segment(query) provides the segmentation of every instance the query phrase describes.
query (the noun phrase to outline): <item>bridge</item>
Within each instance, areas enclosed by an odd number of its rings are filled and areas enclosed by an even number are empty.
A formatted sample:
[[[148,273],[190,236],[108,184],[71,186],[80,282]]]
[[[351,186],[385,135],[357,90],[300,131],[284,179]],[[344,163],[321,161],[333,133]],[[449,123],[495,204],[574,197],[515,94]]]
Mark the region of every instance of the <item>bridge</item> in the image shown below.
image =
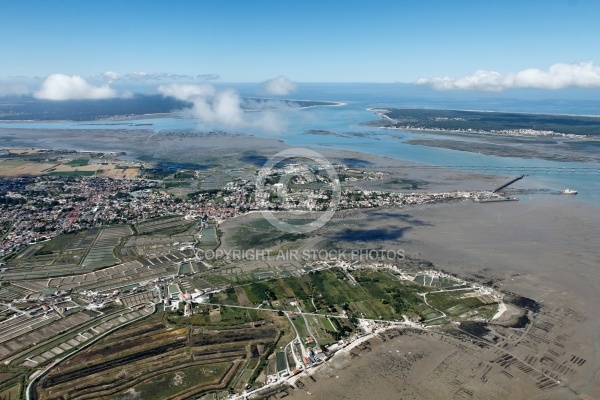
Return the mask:
[[[449,169],[478,172],[492,174],[508,174],[517,172],[524,175],[541,174],[596,174],[600,175],[600,166],[596,167],[543,167],[521,166],[491,166],[453,165],[442,166],[436,165],[415,165],[413,166],[373,166],[374,169],[401,169],[438,170],[445,170]]]

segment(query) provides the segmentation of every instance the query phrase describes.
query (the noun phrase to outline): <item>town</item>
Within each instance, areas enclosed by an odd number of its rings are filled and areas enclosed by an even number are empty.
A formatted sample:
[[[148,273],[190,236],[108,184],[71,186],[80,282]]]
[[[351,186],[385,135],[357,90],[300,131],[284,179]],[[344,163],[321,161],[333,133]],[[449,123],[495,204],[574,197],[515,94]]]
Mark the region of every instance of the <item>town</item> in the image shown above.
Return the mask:
[[[183,191],[172,182],[182,177],[181,186],[201,177],[197,172],[180,169],[168,173],[176,178],[167,185],[150,172],[145,176],[118,179],[102,176],[58,175],[45,175],[0,179],[1,206],[0,359],[15,377],[31,376],[21,389],[26,395],[70,392],[74,384],[95,387],[113,375],[100,373],[122,356],[118,346],[107,349],[105,341],[123,334],[133,340],[127,351],[133,356],[119,365],[137,376],[158,374],[157,364],[175,372],[183,368],[211,371],[203,381],[190,383],[190,393],[211,392],[217,398],[257,395],[296,383],[295,377],[316,368],[339,351],[349,351],[375,335],[394,329],[424,330],[451,322],[488,321],[503,313],[503,294],[493,288],[451,276],[403,255],[402,251],[290,251],[260,250],[264,254],[284,260],[265,268],[251,261],[261,261],[245,252],[221,249],[221,223],[263,210],[319,212],[333,206],[336,211],[398,207],[439,202],[492,199],[500,196],[486,191],[422,192],[399,192],[357,189],[353,183],[382,179],[384,173],[335,165],[335,172],[341,179],[330,177],[317,167],[292,164],[222,182],[214,187]],[[102,349],[87,367],[80,367],[78,359],[83,348]],[[107,396],[135,386],[125,382],[105,390]],[[189,346],[196,354],[191,365],[183,349]],[[155,364],[160,348],[170,362]],[[68,370],[49,370],[58,362]],[[68,154],[71,159],[81,160],[82,154]]]
[[[147,219],[169,215],[185,215],[192,218],[223,220],[245,213],[266,208],[281,211],[298,210],[316,212],[328,209],[332,200],[332,184],[326,177],[322,177],[316,169],[314,174],[306,174],[308,167],[287,166],[277,169],[272,169],[267,177],[256,175],[267,180],[263,190],[257,190],[257,180],[248,178],[229,181],[218,187],[195,191],[184,196],[170,193],[160,180],[141,178],[125,179],[91,176],[39,176],[0,179],[0,260],[9,256],[26,245],[50,239],[59,235],[93,227],[120,224],[131,224]],[[499,196],[488,191],[460,191],[436,193],[410,193],[373,190],[359,190],[344,184],[337,210],[380,207],[396,207],[469,198],[477,200],[499,198]],[[355,170],[337,164],[336,169],[349,184],[361,180],[381,179],[382,173]],[[279,181],[289,181],[289,186],[285,186]]]

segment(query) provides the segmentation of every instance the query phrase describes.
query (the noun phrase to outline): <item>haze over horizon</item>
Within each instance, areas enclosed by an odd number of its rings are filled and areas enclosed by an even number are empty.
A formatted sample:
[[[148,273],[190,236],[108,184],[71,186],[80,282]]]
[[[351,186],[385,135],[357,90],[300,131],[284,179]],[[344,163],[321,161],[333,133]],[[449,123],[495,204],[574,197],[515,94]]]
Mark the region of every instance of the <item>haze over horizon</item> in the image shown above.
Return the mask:
[[[158,94],[160,85],[179,83],[207,88],[206,82],[264,82],[263,94],[278,96],[290,94],[299,82],[393,82],[414,83],[442,91],[467,90],[498,92],[515,88],[559,89],[600,87],[600,50],[594,41],[600,34],[596,16],[600,13],[600,3],[581,0],[556,1],[545,3],[456,1],[450,3],[439,1],[406,4],[391,1],[365,2],[285,3],[270,1],[240,3],[230,1],[175,4],[165,2],[111,1],[85,3],[72,1],[53,3],[37,1],[3,3],[3,21],[0,27],[0,51],[6,55],[0,65],[0,95],[32,95],[37,98],[54,100],[126,97],[141,87],[153,87]]]

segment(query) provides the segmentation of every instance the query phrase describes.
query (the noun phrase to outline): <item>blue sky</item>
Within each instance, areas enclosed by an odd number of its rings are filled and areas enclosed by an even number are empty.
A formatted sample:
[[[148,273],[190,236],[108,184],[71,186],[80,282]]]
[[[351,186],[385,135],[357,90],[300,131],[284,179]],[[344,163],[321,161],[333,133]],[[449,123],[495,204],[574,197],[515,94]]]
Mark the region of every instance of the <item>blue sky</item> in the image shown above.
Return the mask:
[[[0,30],[0,79],[6,81],[15,76],[42,77],[55,73],[91,77],[110,71],[125,74],[140,72],[192,75],[217,74],[222,82],[260,82],[280,75],[297,82],[413,82],[420,78],[461,77],[482,70],[511,74],[529,68],[545,70],[558,63],[570,64],[587,61],[600,64],[600,47],[597,42],[600,37],[600,2],[592,0],[528,1],[447,1],[265,1],[107,1],[28,1],[6,0],[1,3]]]

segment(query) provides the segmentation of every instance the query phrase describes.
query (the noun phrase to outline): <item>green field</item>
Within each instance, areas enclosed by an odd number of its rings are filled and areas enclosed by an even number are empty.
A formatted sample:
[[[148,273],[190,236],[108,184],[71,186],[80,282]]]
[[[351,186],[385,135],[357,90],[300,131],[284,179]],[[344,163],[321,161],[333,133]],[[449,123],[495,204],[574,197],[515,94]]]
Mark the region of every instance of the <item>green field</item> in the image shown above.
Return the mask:
[[[96,173],[96,171],[56,171],[46,174],[49,176],[59,176],[66,177],[85,176],[94,176]]]
[[[296,277],[290,277],[269,281],[257,282],[244,286],[244,289],[251,303],[261,303],[266,300],[288,299],[293,298],[301,300],[306,300],[309,298],[310,290],[310,286],[309,282]]]
[[[81,166],[85,166],[89,164],[89,159],[81,158],[79,159],[74,159],[66,163],[66,165],[77,167]]]
[[[429,304],[438,309],[442,310],[449,315],[454,316],[460,315],[471,310],[475,310],[485,305],[482,301],[475,297],[460,298],[465,294],[461,291],[455,292],[433,293],[428,295],[427,297]]]
[[[0,168],[11,168],[20,166],[25,164],[29,162],[24,160],[18,159],[10,159],[0,158]]]
[[[315,338],[320,345],[328,345],[336,342],[335,338],[332,335],[336,330],[328,319],[324,317],[318,317],[310,315],[305,315],[306,322],[310,327],[310,332],[312,332]]]
[[[256,304],[266,301],[298,300],[302,306],[303,311],[338,315],[343,307],[358,317],[381,319],[401,319],[403,314],[425,319],[430,312],[437,313],[426,305],[417,293],[433,290],[410,282],[397,280],[384,272],[357,271],[353,273],[358,282],[355,286],[339,268],[314,272],[301,277],[291,277],[262,281],[243,286],[245,292],[250,302]],[[283,309],[294,309],[282,305]]]
[[[71,241],[75,237],[76,233],[69,233],[71,234],[66,234],[58,236],[46,242],[43,242],[43,247],[35,253],[36,255],[40,255],[58,252],[63,250]]]
[[[370,297],[366,290],[362,290],[357,286],[353,287],[340,269],[332,269],[331,270],[319,271],[312,273],[308,275],[314,288],[317,307],[320,303],[322,306],[355,302],[369,299]]]
[[[427,278],[427,283],[434,286],[424,286],[418,283],[399,279],[393,274],[387,271],[357,270],[352,272],[352,277],[356,280],[356,284],[340,269],[334,268],[309,273],[302,277],[295,276],[277,279],[265,280],[242,286],[244,291],[250,302],[257,305],[267,301],[274,307],[286,310],[297,311],[288,304],[292,301],[298,301],[303,312],[314,312],[326,315],[338,315],[343,308],[352,316],[375,319],[400,320],[405,316],[426,320],[440,317],[439,309],[451,317],[456,317],[469,312],[469,316],[477,316],[481,318],[490,318],[497,306],[493,304],[486,304],[477,297],[464,297],[471,289],[428,294],[429,307],[424,301],[421,294],[456,285],[457,281],[449,278]],[[333,332],[330,322],[321,322],[317,325],[324,326],[323,335],[332,335],[326,331]],[[301,326],[296,326],[300,330],[305,331]],[[331,339],[326,336],[322,340]],[[303,324],[303,321],[295,324]]]
[[[304,320],[301,315],[296,315],[298,316],[291,317],[291,320],[298,333],[301,338],[305,338],[310,335],[309,334],[309,333]]]

